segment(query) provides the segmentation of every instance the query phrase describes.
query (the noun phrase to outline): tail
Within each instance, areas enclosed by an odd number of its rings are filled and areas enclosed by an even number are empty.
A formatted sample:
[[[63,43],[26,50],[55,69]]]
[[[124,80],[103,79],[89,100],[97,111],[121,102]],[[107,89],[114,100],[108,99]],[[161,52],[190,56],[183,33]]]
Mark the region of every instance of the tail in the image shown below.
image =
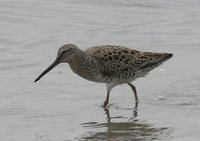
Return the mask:
[[[153,60],[148,62],[138,69],[141,70],[146,69],[151,70],[156,67],[160,65],[164,62],[170,59],[171,57],[172,59],[173,54],[171,53],[157,53],[155,56],[155,58]]]

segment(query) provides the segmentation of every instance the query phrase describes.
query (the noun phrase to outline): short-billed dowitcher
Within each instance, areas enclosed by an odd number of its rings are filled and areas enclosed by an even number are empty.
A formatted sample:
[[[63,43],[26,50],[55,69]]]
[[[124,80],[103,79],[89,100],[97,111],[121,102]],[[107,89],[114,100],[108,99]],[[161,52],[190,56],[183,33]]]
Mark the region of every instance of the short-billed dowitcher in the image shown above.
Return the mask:
[[[135,100],[138,101],[137,91],[135,86],[130,83],[136,79],[136,78],[144,76],[151,70],[158,66],[173,56],[171,53],[161,53],[143,52],[135,50],[120,46],[106,45],[91,47],[85,50],[79,49],[76,45],[72,44],[64,44],[58,51],[57,56],[54,62],[36,78],[34,82],[36,82],[53,68],[60,63],[68,63],[73,72],[86,79],[92,81],[102,83],[106,83],[107,89],[107,94],[106,99],[104,103],[105,108],[109,101],[109,96],[111,89],[117,85],[122,84],[128,84],[132,89],[134,93]]]

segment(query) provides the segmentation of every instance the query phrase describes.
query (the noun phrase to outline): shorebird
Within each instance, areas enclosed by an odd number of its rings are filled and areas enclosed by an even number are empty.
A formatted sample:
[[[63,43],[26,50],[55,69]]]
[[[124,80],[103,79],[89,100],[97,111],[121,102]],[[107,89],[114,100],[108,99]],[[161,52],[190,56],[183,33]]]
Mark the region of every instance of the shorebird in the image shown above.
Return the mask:
[[[107,94],[104,103],[103,107],[105,108],[109,102],[109,97],[111,89],[116,86],[122,84],[128,84],[132,88],[136,102],[138,101],[138,98],[136,88],[131,82],[135,80],[136,78],[145,76],[150,71],[160,65],[164,62],[172,57],[174,55],[171,53],[162,53],[144,52],[131,49],[126,47],[110,45],[104,45],[91,47],[85,50],[82,50],[73,44],[66,44],[61,47],[58,50],[57,56],[54,62],[36,78],[34,82],[36,82],[47,73],[51,70],[57,65],[61,63],[68,63],[73,72],[86,79],[92,81],[102,83],[106,83],[107,89]]]

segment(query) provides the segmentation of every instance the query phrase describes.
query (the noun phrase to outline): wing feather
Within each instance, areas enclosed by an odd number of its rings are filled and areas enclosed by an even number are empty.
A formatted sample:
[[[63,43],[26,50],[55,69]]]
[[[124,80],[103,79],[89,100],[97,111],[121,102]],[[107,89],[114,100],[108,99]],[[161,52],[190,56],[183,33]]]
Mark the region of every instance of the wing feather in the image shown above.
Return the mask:
[[[135,50],[123,47],[106,45],[104,46],[98,46],[90,48],[89,48],[86,50],[85,51],[91,59],[95,60],[97,65],[97,69],[104,75],[115,76],[119,74],[124,75],[122,74],[129,73],[134,73],[139,70],[150,66],[160,61],[164,58],[164,53],[156,53],[146,52],[142,52]]]

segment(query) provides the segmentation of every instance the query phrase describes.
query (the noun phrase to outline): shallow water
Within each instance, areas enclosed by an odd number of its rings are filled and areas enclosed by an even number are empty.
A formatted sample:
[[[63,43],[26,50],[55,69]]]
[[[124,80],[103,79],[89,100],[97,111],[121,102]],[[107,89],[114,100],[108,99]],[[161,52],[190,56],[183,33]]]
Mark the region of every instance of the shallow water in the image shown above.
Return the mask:
[[[200,134],[200,95],[200,77],[199,73],[200,55],[200,2],[197,0],[188,1],[184,0],[167,1],[163,0],[140,1],[132,0],[118,1],[120,0],[101,1],[93,0],[59,0],[55,1],[51,0],[1,0],[0,5],[0,73],[0,139],[6,141],[53,141],[82,140],[112,140],[116,141],[125,140],[134,140],[138,141],[151,140],[163,140],[178,141],[199,140]],[[87,81],[74,74],[66,64],[61,64],[43,78],[37,83],[33,83],[34,79],[54,60],[58,48],[65,43],[73,43],[83,49],[93,45],[108,44],[121,45],[144,51],[161,52],[172,52],[175,56],[170,60],[158,68],[154,70],[145,78],[141,78],[134,82],[137,88],[140,102],[136,104],[133,99],[133,94],[130,88],[125,85],[118,86],[112,90],[111,95],[110,108],[106,111],[101,107],[106,95],[105,85]]]

